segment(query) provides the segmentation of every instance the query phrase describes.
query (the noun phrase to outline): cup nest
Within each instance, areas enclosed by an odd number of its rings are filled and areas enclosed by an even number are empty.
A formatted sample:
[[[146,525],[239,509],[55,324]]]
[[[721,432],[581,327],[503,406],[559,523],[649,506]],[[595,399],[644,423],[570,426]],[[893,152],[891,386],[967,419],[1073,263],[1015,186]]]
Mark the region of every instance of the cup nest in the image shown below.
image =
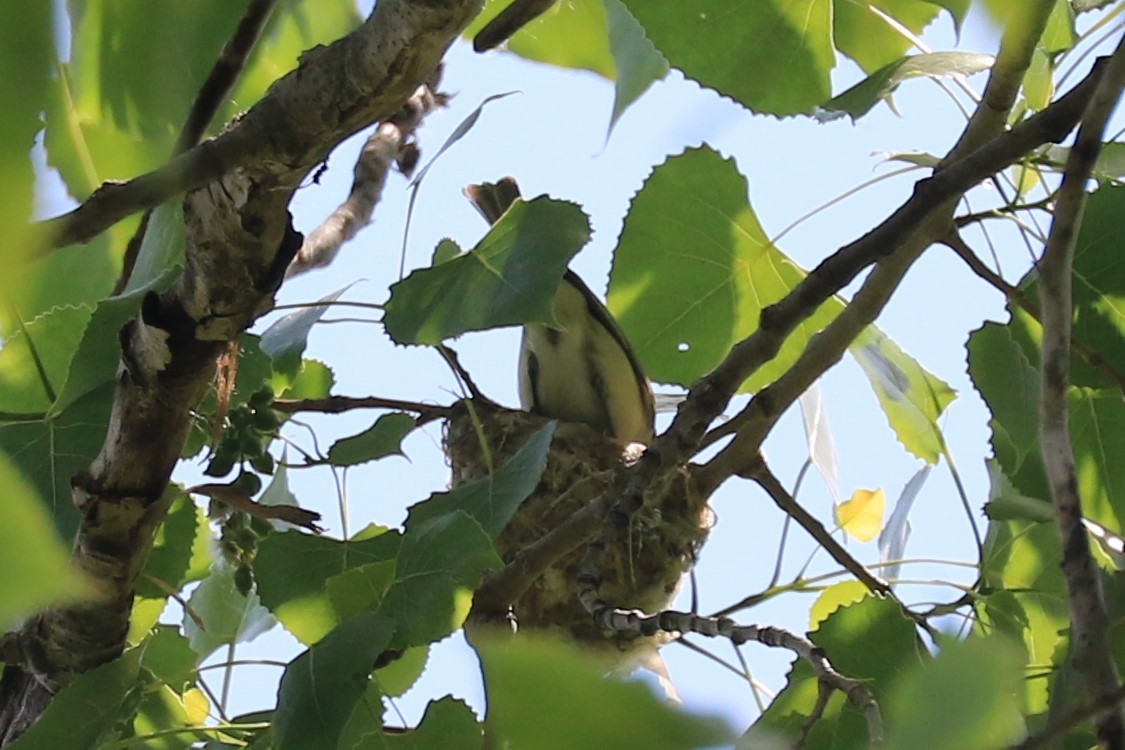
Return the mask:
[[[604,554],[598,572],[602,581],[600,598],[619,608],[656,612],[669,606],[685,573],[691,568],[712,524],[706,497],[695,491],[687,469],[680,469],[659,486],[647,490],[644,505],[632,518],[628,528]],[[509,563],[519,550],[543,537],[597,497],[613,483],[615,472],[638,459],[644,448],[636,444],[626,446],[584,424],[559,423],[540,482],[501,533],[496,543],[499,556]],[[586,545],[580,545],[556,562],[510,605],[519,629],[541,629],[564,634],[584,645],[600,651],[609,646],[626,651],[654,642],[634,635],[602,631],[577,599],[577,580]],[[454,406],[447,424],[443,445],[452,469],[452,488],[489,475],[481,440],[486,441],[495,468],[509,460],[548,419],[525,412],[506,409],[476,401],[471,411],[464,401]]]

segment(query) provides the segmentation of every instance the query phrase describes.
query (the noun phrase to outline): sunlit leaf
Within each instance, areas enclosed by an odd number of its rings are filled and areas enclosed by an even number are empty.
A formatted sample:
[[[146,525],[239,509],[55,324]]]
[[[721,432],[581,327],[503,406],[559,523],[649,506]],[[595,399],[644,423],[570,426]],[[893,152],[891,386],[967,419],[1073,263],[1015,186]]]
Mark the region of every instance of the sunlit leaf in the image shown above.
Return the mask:
[[[913,46],[909,36],[898,27],[918,35],[938,15],[938,5],[914,0],[877,0],[858,3],[851,0],[835,0],[833,8],[833,36],[837,49],[852,59],[866,72],[871,72],[901,57]]]
[[[835,510],[837,525],[858,541],[865,542],[875,538],[881,529],[885,502],[885,494],[882,489],[870,490],[856,489],[850,499],[839,504]]]
[[[874,326],[867,328],[848,349],[863,369],[896,436],[909,452],[930,464],[935,464],[945,451],[945,443],[938,420],[957,394],[948,384],[925,369]]]
[[[717,365],[735,343],[757,329],[762,309],[784,297],[806,274],[770,242],[747,199],[747,183],[733,163],[708,147],[690,149],[657,167],[633,200],[615,253],[607,303],[629,338],[648,375],[655,381],[687,386]],[[828,300],[791,334],[774,360],[761,368],[743,385],[743,391],[756,391],[773,380],[797,358],[813,335],[843,308],[839,300]]]

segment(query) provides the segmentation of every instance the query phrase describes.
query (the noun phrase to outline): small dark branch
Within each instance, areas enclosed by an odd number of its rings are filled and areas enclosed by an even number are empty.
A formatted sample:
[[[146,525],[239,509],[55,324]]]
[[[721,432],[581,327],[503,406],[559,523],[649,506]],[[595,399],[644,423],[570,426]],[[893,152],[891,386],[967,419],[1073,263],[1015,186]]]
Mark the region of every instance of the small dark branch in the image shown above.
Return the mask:
[[[229,95],[242,72],[257,41],[278,0],[250,0],[234,32],[224,45],[204,82],[197,93],[174,148],[174,154],[183,153],[197,144]]]
[[[417,425],[421,425],[437,419],[447,418],[451,407],[402,400],[374,397],[329,396],[324,398],[304,399],[278,399],[272,402],[271,407],[280,412],[291,414],[302,412],[314,412],[338,414],[357,409],[386,409],[410,412],[418,414]]]
[[[292,277],[330,264],[343,246],[370,222],[375,208],[381,199],[391,167],[395,164],[404,175],[409,176],[417,163],[418,151],[413,135],[427,115],[447,102],[448,96],[436,91],[440,76],[440,66],[430,81],[419,86],[397,114],[378,125],[363,147],[355,165],[353,184],[348,198],[314,230],[309,234],[288,268],[287,276]]]
[[[862,682],[846,677],[835,670],[824,651],[806,638],[786,630],[772,626],[740,625],[730,618],[705,617],[692,613],[667,610],[650,615],[635,611],[617,610],[603,605],[596,608],[594,616],[601,625],[611,631],[649,637],[661,632],[675,634],[694,633],[710,637],[724,637],[736,646],[753,641],[772,647],[790,650],[809,664],[820,683],[842,692],[847,698],[865,717],[871,746],[880,746],[883,741],[883,724],[880,709],[873,695]]]
[[[795,744],[795,748],[805,748],[809,734],[822,717],[824,712],[833,693],[833,688],[824,682],[819,682],[818,687],[818,693],[816,702],[808,717],[803,721],[798,733]]]
[[[514,0],[483,27],[474,38],[473,47],[476,52],[482,52],[495,48],[506,41],[523,27],[541,15],[553,5],[556,0]]]
[[[1042,322],[1038,304],[989,268],[972,250],[955,231],[948,236],[942,243],[951,248],[969,267],[976,275],[1005,295],[1011,304],[1022,310],[1037,321]],[[1093,367],[1099,370],[1125,392],[1125,374],[1117,370],[1095,349],[1084,341],[1071,336],[1071,349]]]
[[[485,396],[475,383],[467,369],[461,363],[456,351],[447,346],[439,344],[436,348],[458,380],[468,393],[472,400],[482,402],[494,406],[498,406],[494,401]]]
[[[1084,527],[1075,466],[1069,437],[1067,395],[1069,389],[1070,333],[1073,312],[1071,291],[1073,254],[1086,198],[1086,186],[1100,151],[1105,125],[1125,86],[1125,38],[1118,45],[1089,104],[1069,156],[1058,193],[1051,230],[1040,266],[1040,293],[1043,329],[1040,417],[1040,444],[1063,551],[1062,567],[1071,611],[1070,654],[1076,669],[1083,675],[1087,692],[1094,704],[1109,705],[1122,688],[1109,640],[1110,620],[1106,609],[1097,566],[1090,551],[1087,532]],[[1125,725],[1120,708],[1115,703],[1094,718],[1100,748],[1125,748]]]
[[[523,548],[500,570],[487,576],[474,595],[473,614],[492,621],[507,611],[539,577],[564,556],[576,549],[595,535],[605,512],[606,497],[603,493],[599,498],[596,489],[601,483],[595,481],[603,475],[594,474],[585,476],[556,501],[570,506],[580,504],[581,499],[572,496],[579,493],[590,495],[582,507],[561,524],[535,542]]]
[[[204,133],[233,88],[264,26],[278,0],[250,0],[248,5],[234,32],[224,45],[206,79],[197,93],[173,148],[173,156],[178,156],[198,144]],[[126,287],[136,262],[151,215],[151,208],[143,216],[137,229],[127,245],[123,260],[122,272],[113,288],[113,294],[120,294]]]
[[[894,597],[891,587],[887,582],[875,575],[849,554],[821,523],[796,501],[767,466],[762,458],[758,457],[756,465],[749,469],[747,476],[759,485],[782,511],[792,518],[839,564],[876,595]]]

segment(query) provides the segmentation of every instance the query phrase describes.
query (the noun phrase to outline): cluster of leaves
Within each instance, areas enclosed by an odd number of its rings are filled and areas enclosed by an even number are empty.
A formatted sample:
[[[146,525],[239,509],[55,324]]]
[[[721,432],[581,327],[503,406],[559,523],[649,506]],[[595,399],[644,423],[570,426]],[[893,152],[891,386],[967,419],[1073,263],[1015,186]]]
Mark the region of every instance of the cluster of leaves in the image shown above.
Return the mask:
[[[221,524],[219,560],[209,552],[216,534],[203,513],[183,495],[174,499],[138,583],[127,652],[119,659],[72,681],[16,747],[190,746],[229,747],[482,747],[481,725],[468,707],[451,697],[432,702],[417,730],[403,738],[382,734],[383,699],[403,694],[420,676],[431,645],[461,627],[482,576],[500,565],[492,541],[538,480],[551,436],[548,428],[489,478],[415,504],[402,530],[370,526],[342,540],[318,536],[234,512]],[[1009,742],[1071,707],[1075,677],[1066,665],[1068,619],[1034,418],[1039,329],[1028,308],[1013,306],[1009,324],[988,324],[969,339],[970,371],[993,416],[994,481],[979,584],[973,591],[974,636],[939,644],[941,655],[930,664],[901,608],[850,583],[828,589],[813,608],[809,630],[842,673],[866,681],[884,707],[895,747],[990,747]],[[989,64],[982,56],[941,53],[906,56],[910,39],[883,19],[918,34],[944,9],[960,26],[970,0],[898,0],[862,5],[845,0],[746,4],[720,0],[686,4],[615,0],[572,0],[551,11],[511,41],[510,50],[533,60],[596,71],[617,85],[613,121],[671,67],[757,112],[779,115],[843,112],[858,119],[910,77],[972,72]],[[117,360],[116,333],[137,311],[142,294],[168,284],[182,264],[182,213],[172,205],[157,209],[146,242],[163,243],[121,296],[107,297],[133,224],[125,222],[84,248],[66,248],[29,263],[0,289],[12,301],[0,314],[0,483],[11,521],[0,530],[0,622],[7,625],[48,603],[80,595],[85,583],[67,574],[57,532],[69,537],[77,524],[68,478],[91,463],[104,435]],[[70,3],[71,58],[8,59],[14,28],[41,49],[52,49],[50,8],[0,9],[0,62],[27,75],[0,76],[0,98],[19,107],[0,135],[0,166],[12,165],[22,191],[0,208],[0,222],[21,228],[30,214],[32,177],[25,148],[45,120],[43,150],[73,196],[84,199],[103,179],[136,175],[164,162],[187,105],[234,19],[234,6],[214,0],[187,6],[167,0],[157,11],[120,4]],[[765,235],[733,163],[704,145],[658,165],[632,202],[615,254],[608,301],[654,380],[689,387],[757,329],[762,309],[788,295],[806,274]],[[399,343],[434,344],[469,331],[550,319],[550,295],[564,266],[589,240],[589,220],[574,204],[543,198],[517,205],[469,254],[450,250],[393,288],[383,324]],[[478,645],[489,693],[490,728],[513,747],[632,746],[683,748],[723,741],[723,731],[659,705],[642,687],[611,682],[560,645],[490,641],[482,634]],[[1121,573],[1122,470],[1110,460],[1125,445],[1118,373],[1125,372],[1122,266],[1115,256],[1116,219],[1125,213],[1120,189],[1106,188],[1092,198],[1076,261],[1075,336],[1071,416],[1089,525],[1104,545],[1102,576],[1112,592]],[[333,381],[327,366],[302,358],[306,336],[334,297],[285,318],[260,337],[244,336],[229,423],[206,472],[221,478],[243,463],[272,478],[259,503],[294,506],[285,470],[268,451],[282,420],[271,407],[274,397],[325,397]],[[901,443],[929,465],[946,455],[938,419],[955,394],[872,326],[850,345]],[[217,649],[253,638],[279,622],[307,648],[284,668],[276,709],[207,724],[220,702],[205,692],[198,668]],[[226,115],[251,104],[303,49],[338,37],[358,22],[351,3],[282,2]],[[800,662],[749,738],[801,734],[820,701],[815,676]],[[393,413],[310,461],[345,466],[396,454],[414,419]],[[1072,6],[1059,0],[1024,88],[1027,112],[1049,103],[1055,56],[1075,41]],[[755,393],[789,370],[813,336],[841,314],[846,302],[834,297],[810,315],[742,389]],[[855,747],[867,742],[862,717],[837,694],[806,738],[809,747]],[[839,53],[870,75],[851,90],[832,98],[828,77]],[[156,624],[169,599],[190,587],[183,628]],[[195,455],[208,440],[215,399],[208,397],[184,455]],[[244,469],[232,485],[251,496],[260,490],[260,477]],[[120,65],[121,59],[172,60],[174,71]],[[1019,14],[1016,0],[987,0],[998,16]],[[544,706],[562,706],[565,713],[544,732]],[[183,46],[178,56],[152,53],[171,38]],[[1037,280],[1032,272],[1019,287],[1033,305]],[[1029,166],[1057,163],[1058,154],[1029,154]],[[470,34],[503,4],[491,1]]]

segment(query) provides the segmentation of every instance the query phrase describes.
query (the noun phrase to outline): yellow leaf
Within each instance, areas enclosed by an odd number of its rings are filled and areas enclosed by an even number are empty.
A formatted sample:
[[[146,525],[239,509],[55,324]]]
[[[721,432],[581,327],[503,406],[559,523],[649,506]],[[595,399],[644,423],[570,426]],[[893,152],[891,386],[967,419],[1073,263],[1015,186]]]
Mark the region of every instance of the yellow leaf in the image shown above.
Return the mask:
[[[858,541],[867,542],[874,538],[881,530],[885,501],[885,495],[882,489],[871,490],[857,489],[850,499],[838,505],[835,512],[837,525]]]

